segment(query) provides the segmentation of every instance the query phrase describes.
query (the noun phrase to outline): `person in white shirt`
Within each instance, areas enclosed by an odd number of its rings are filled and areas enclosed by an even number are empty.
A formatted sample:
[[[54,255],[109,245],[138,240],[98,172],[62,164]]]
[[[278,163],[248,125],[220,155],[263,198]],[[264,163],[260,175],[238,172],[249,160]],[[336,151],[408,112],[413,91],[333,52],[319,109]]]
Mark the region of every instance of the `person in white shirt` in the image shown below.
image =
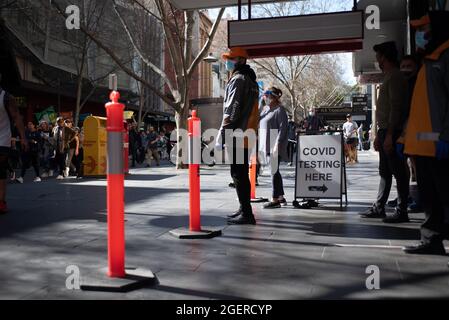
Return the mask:
[[[357,131],[358,135],[358,143],[359,143],[358,147],[358,151],[363,151],[363,123],[361,123],[360,126]]]
[[[358,126],[356,122],[352,121],[352,115],[348,113],[346,117],[347,121],[343,124],[343,130],[345,141],[345,145],[347,161],[349,163],[354,163],[358,162],[357,157],[357,148],[356,150],[357,142],[357,132]]]
[[[11,130],[14,123],[20,135],[20,141],[23,152],[27,151],[28,147],[28,143],[26,139],[24,125],[22,119],[15,102],[15,98],[4,90],[0,85],[0,215],[7,213],[6,194],[6,181],[8,174],[9,165],[8,160],[10,154],[12,135]],[[2,75],[0,72],[0,84],[2,81]]]

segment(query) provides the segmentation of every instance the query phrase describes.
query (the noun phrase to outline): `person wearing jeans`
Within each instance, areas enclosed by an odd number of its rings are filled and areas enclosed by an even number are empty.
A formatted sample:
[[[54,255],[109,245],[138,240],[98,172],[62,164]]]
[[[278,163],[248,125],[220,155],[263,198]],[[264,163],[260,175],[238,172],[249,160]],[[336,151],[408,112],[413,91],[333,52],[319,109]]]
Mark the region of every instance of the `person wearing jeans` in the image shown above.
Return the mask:
[[[79,150],[79,139],[77,134],[76,134],[72,136],[72,137],[69,141],[68,145],[69,145],[66,161],[64,176],[68,177],[70,173],[70,171],[75,172],[76,172],[76,167],[73,162],[73,158],[77,156],[78,156]],[[69,119],[65,121],[65,123],[66,127],[70,128],[71,130],[75,129],[73,127],[73,122]]]
[[[59,170],[59,174],[56,179],[60,180],[64,179],[64,176],[66,172],[66,163],[68,155],[69,143],[73,138],[75,136],[75,132],[71,129],[65,125],[64,120],[61,116],[57,120],[57,124],[53,130],[53,139],[55,143],[56,154],[55,155],[55,163]]]
[[[35,173],[35,177],[34,182],[41,182],[40,173],[40,162],[39,155],[40,151],[41,139],[40,132],[36,128],[35,124],[31,122],[28,123],[28,128],[26,132],[26,138],[28,142],[28,149],[22,153],[22,165],[20,177],[16,179],[19,183],[23,183],[25,174],[28,168],[32,165],[34,169]]]
[[[158,134],[155,132],[154,127],[150,127],[148,136],[147,137],[148,143],[147,148],[148,146],[148,163],[147,167],[151,167],[152,159],[152,158],[156,161],[156,165],[160,167],[160,156],[158,150],[158,142],[160,138]]]
[[[397,184],[398,198],[396,207],[403,212],[407,212],[409,189],[409,176],[405,159],[398,156],[395,152],[389,153],[384,150],[384,148],[379,148],[379,173],[381,178],[380,181],[377,199],[375,203],[375,208],[385,208],[391,189],[393,176],[395,177]],[[387,133],[386,130],[378,130],[378,140],[380,145],[384,145]],[[396,140],[400,137],[401,132],[397,132],[392,139]]]
[[[294,157],[294,155],[296,151],[296,132],[297,126],[295,122],[293,121],[293,117],[290,115],[288,115],[288,141],[287,150],[289,162],[288,165],[291,166],[293,165]]]
[[[383,218],[383,222],[388,223],[400,223],[409,221],[407,209],[407,203],[409,192],[409,175],[407,171],[406,159],[397,154],[396,149],[397,140],[401,135],[406,122],[406,116],[408,108],[407,103],[407,96],[408,84],[406,79],[399,69],[398,53],[395,42],[391,41],[376,45],[373,48],[376,53],[376,58],[380,68],[384,74],[384,80],[380,89],[376,113],[376,119],[378,128],[378,133],[375,139],[374,144],[375,150],[379,152],[379,169],[380,181],[377,199],[370,209],[360,214],[362,218]],[[392,176],[396,178],[398,194],[398,202],[394,214],[388,217],[385,215],[385,207],[390,191],[392,183]]]
[[[273,186],[272,199],[270,202],[264,205],[265,209],[279,208],[287,203],[284,197],[283,181],[279,169],[280,160],[287,159],[288,131],[288,117],[286,112],[280,101],[282,95],[282,91],[275,87],[270,87],[264,94],[266,105],[262,110],[260,115],[259,142],[260,151],[270,166]]]

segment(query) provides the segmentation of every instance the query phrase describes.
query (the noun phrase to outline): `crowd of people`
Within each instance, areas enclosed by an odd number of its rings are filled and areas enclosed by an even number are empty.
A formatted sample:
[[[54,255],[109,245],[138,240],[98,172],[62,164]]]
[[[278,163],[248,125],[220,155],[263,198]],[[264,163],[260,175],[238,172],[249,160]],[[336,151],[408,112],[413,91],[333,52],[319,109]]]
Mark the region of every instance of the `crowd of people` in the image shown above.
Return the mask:
[[[154,126],[150,126],[146,131],[143,129],[138,129],[136,121],[129,125],[129,154],[132,159],[131,167],[136,167],[136,164],[146,164],[146,167],[151,167],[153,160],[156,164],[156,166],[160,166],[160,160],[169,160],[171,151],[173,147],[170,139],[171,133],[163,127],[160,131],[155,130]]]
[[[26,147],[22,147],[22,139],[18,132],[12,134],[11,143],[11,151],[8,164],[8,169],[10,180],[22,183],[28,170],[32,167],[34,171],[34,182],[41,182],[43,178],[53,177],[56,173],[56,179],[61,180],[70,176],[74,176],[81,179],[83,175],[83,146],[84,134],[82,129],[73,126],[72,120],[59,117],[54,125],[44,120],[40,121],[38,125],[33,122],[28,122],[25,131],[25,143]],[[16,169],[20,169],[20,174],[16,177]]]
[[[410,22],[415,34],[416,52],[413,56],[406,56],[399,60],[399,54],[395,42],[387,42],[374,46],[377,62],[384,75],[384,80],[380,88],[376,114],[378,131],[374,143],[375,150],[379,153],[380,164],[379,169],[380,181],[378,195],[371,208],[360,214],[364,218],[380,218],[385,223],[400,223],[409,222],[410,174],[407,157],[415,175],[418,187],[417,200],[425,213],[425,220],[421,227],[421,242],[416,245],[404,247],[404,251],[409,254],[427,254],[446,255],[443,240],[449,237],[449,119],[449,29],[446,24],[449,19],[449,11],[433,11],[419,19]],[[393,214],[387,216],[385,208],[390,192],[393,176],[396,181],[398,196],[394,203],[395,209]]]
[[[73,127],[73,120],[58,117],[55,124],[43,120],[36,124],[30,120],[24,130],[26,147],[22,147],[22,140],[17,129],[13,128],[11,138],[11,149],[8,161],[8,175],[10,180],[19,183],[24,183],[28,171],[32,168],[34,175],[33,182],[40,182],[44,179],[56,176],[57,181],[72,176],[80,179],[84,176],[83,163],[84,150],[83,146],[84,138],[84,127]],[[133,122],[129,126],[129,154],[132,160],[132,167],[139,163],[151,167],[153,160],[158,167],[162,159],[168,159],[171,147],[169,139],[169,133],[165,133],[164,129],[157,133],[152,125],[146,130],[137,130],[137,123]]]

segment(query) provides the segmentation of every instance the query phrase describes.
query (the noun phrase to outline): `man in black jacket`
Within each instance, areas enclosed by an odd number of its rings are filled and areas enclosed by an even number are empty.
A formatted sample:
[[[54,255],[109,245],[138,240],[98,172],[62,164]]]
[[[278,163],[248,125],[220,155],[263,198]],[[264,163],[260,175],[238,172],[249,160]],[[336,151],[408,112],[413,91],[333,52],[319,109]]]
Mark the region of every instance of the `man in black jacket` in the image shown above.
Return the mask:
[[[137,156],[137,151],[141,146],[141,139],[139,134],[137,130],[137,125],[136,123],[132,123],[130,128],[129,131],[129,151],[132,157],[132,167],[134,168],[136,164]]]
[[[296,150],[296,134],[297,126],[295,122],[293,121],[293,117],[290,115],[288,115],[288,157],[289,161],[288,165],[292,167],[293,162],[293,158]]]
[[[219,136],[217,142],[218,147],[222,148],[226,144],[232,144],[232,154],[231,173],[236,189],[240,205],[239,211],[229,216],[228,224],[255,224],[256,222],[252,211],[250,193],[250,182],[248,173],[249,169],[249,155],[251,148],[255,147],[252,143],[245,138],[242,146],[236,146],[235,130],[247,131],[253,130],[254,136],[257,131],[259,119],[258,104],[259,89],[256,79],[256,74],[246,63],[248,56],[246,50],[239,48],[233,48],[228,52],[224,53],[222,57],[226,62],[226,68],[232,74],[226,87],[224,101],[224,114]],[[225,141],[225,137],[229,136],[225,132],[233,131],[232,143]],[[239,162],[243,154],[243,164]]]

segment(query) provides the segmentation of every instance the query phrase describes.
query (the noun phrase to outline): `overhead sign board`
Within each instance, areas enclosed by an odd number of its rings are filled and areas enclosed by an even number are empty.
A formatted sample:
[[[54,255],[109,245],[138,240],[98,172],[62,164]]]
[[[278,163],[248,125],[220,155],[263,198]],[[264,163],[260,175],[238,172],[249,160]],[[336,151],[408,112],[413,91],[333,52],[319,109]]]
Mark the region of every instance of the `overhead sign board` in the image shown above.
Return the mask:
[[[358,82],[363,85],[375,84],[379,84],[382,83],[384,79],[384,75],[381,73],[376,73],[374,74],[361,74],[358,78]]]
[[[228,22],[228,47],[244,47],[251,58],[257,58],[273,56],[282,56],[312,54],[331,52],[353,51],[362,49],[364,30],[363,11],[349,11],[343,12],[269,18],[262,18],[247,20],[236,20]]]
[[[199,9],[218,8],[223,7],[238,6],[238,0],[168,0],[174,4],[177,8],[185,10],[192,9]],[[251,0],[252,5],[253,4],[270,3],[288,1],[290,0]],[[249,0],[243,0],[240,2],[244,5],[248,4]]]
[[[367,110],[368,106],[368,96],[366,95],[357,95],[352,97],[352,105],[353,109],[356,109]]]

